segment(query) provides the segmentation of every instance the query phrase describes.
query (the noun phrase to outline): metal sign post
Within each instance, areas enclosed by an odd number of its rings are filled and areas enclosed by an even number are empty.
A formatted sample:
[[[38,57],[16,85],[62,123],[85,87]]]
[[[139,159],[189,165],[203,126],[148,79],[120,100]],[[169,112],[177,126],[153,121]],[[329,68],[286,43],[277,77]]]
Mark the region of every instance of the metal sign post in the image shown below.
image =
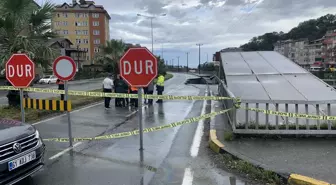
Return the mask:
[[[74,146],[73,145],[72,129],[70,114],[70,111],[67,111],[68,124],[68,128],[69,142],[70,147]],[[64,100],[67,101],[69,100],[68,95],[68,81],[64,81],[64,90],[65,92],[64,96]]]
[[[21,114],[21,122],[24,123],[25,123],[25,112],[23,104],[24,99],[23,94],[23,90],[24,89],[20,88],[20,100]]]
[[[69,100],[68,91],[68,80],[72,80],[76,73],[76,65],[74,61],[71,57],[65,56],[60,56],[54,61],[53,66],[53,71],[56,77],[61,80],[64,81],[64,100],[67,101]],[[67,111],[68,125],[69,144],[71,148],[73,145],[72,128],[71,124],[70,111]]]
[[[143,131],[142,116],[142,89],[140,86],[138,89],[138,115],[139,127],[140,143],[140,149],[139,149],[141,153],[143,150]]]

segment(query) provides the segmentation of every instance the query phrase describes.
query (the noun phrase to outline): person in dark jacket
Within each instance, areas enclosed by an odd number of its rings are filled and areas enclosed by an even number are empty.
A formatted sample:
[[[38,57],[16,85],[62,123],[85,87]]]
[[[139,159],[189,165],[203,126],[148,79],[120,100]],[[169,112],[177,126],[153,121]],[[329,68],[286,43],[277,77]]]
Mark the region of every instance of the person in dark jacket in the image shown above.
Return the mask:
[[[120,74],[119,76],[118,74],[114,80],[114,89],[115,93],[121,93],[120,90],[121,90],[120,83],[119,84],[120,80]],[[122,106],[121,103],[121,99],[119,98],[115,98],[115,105],[116,107],[120,107]]]
[[[154,81],[150,82],[147,88],[147,94],[152,95],[153,95],[154,91],[154,82],[152,82]],[[151,105],[153,104],[153,99],[148,99],[148,104]]]

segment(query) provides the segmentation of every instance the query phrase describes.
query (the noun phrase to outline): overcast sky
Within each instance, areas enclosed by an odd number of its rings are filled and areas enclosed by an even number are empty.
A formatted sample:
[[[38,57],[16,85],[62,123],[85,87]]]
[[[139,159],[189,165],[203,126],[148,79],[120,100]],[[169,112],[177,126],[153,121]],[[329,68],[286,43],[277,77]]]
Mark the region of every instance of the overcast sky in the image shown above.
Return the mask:
[[[154,53],[161,56],[161,48],[163,43],[163,57],[170,63],[174,58],[174,64],[177,65],[177,57],[180,56],[180,65],[186,65],[186,52],[190,52],[189,57],[189,65],[195,67],[198,65],[198,50],[197,43],[202,43],[201,50],[201,63],[206,63],[208,54],[208,61],[212,61],[212,54],[221,49],[228,47],[237,47],[247,42],[254,36],[260,35],[266,32],[277,31],[288,31],[302,21],[322,16],[329,13],[335,14],[336,10],[336,0],[95,0],[96,4],[103,5],[111,16],[110,25],[110,32],[111,38],[122,39],[126,42],[133,43],[138,43],[151,49],[151,37],[150,20],[143,17],[138,17],[137,14],[152,16],[158,16],[153,20],[154,34]],[[51,2],[59,4],[66,2],[71,4],[72,0],[51,0]],[[47,0],[35,0],[40,4]],[[165,14],[167,16],[159,16]]]

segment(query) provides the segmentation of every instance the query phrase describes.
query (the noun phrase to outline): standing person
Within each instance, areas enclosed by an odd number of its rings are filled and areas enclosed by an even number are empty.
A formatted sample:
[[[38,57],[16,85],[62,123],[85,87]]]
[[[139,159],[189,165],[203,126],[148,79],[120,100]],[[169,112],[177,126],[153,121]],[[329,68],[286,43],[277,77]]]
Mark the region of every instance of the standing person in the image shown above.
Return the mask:
[[[164,76],[161,74],[159,74],[159,75],[156,86],[157,94],[158,95],[162,95],[164,90]],[[163,101],[162,99],[159,99],[155,102],[160,103],[164,102]]]
[[[131,106],[138,107],[138,99],[136,98],[131,98]],[[137,94],[138,93],[138,89],[135,87],[130,87],[130,90],[131,94]]]
[[[121,93],[126,94],[128,94],[128,85],[125,80],[121,77],[120,78],[120,83],[121,89]],[[121,100],[123,107],[124,107],[128,106],[129,102],[128,98],[122,98]]]
[[[119,91],[121,91],[120,87],[121,88],[119,83],[120,79],[120,75],[118,74],[113,82],[114,86],[114,92],[117,93],[122,93]],[[121,103],[120,98],[115,98],[115,106],[117,107],[121,107]]]
[[[143,88],[145,96],[147,93],[148,95],[148,87],[145,87]],[[147,99],[145,97],[144,102],[144,104],[147,104]]]
[[[112,74],[110,72],[107,77],[103,80],[103,92],[108,93],[112,93],[114,86],[113,88],[114,84],[113,86]],[[109,97],[105,97],[105,108],[108,109],[110,108],[110,102],[111,98]]]
[[[154,89],[154,83],[155,82],[151,81],[148,86],[147,89],[148,87],[148,93],[147,94],[153,95]],[[153,105],[153,99],[148,99],[148,103],[149,105]]]
[[[64,90],[65,89],[64,84],[64,82],[62,80],[58,79],[57,78],[56,84],[58,84],[58,90]],[[61,94],[61,100],[64,100],[64,94]]]

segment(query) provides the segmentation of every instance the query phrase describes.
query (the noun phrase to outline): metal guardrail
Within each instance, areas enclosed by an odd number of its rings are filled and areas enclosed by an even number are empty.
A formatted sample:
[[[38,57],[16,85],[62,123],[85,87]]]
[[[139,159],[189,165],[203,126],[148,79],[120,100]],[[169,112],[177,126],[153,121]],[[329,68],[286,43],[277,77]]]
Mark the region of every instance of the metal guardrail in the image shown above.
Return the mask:
[[[243,109],[236,109],[234,106],[234,100],[221,100],[225,109],[233,108],[234,109],[227,114],[229,122],[232,127],[233,132],[237,134],[264,134],[287,135],[294,135],[298,134],[303,135],[336,135],[336,121],[315,120],[303,118],[298,118],[286,117],[278,115],[270,115],[254,111]],[[251,100],[241,99],[241,107],[252,108],[257,108],[267,110],[273,110],[277,111],[302,114],[331,116],[333,112],[336,113],[336,100],[309,101],[295,100]],[[223,96],[236,98],[220,78],[215,77],[219,83],[218,90],[219,96]]]

